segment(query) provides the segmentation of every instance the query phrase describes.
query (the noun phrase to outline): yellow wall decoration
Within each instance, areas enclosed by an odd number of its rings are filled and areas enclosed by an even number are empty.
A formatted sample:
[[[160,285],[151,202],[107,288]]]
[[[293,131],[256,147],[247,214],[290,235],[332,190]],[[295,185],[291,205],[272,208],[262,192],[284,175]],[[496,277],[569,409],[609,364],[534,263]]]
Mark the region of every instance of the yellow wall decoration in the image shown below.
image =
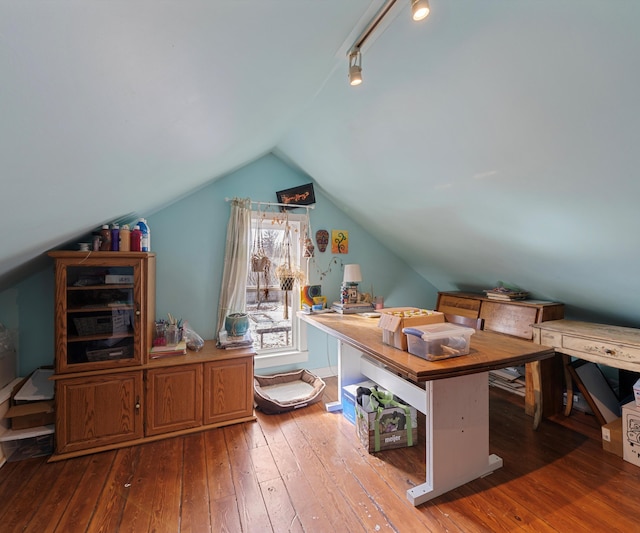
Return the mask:
[[[344,230],[332,230],[332,237],[331,241],[332,247],[332,253],[337,254],[344,254],[348,253],[348,246],[349,242],[348,231]]]

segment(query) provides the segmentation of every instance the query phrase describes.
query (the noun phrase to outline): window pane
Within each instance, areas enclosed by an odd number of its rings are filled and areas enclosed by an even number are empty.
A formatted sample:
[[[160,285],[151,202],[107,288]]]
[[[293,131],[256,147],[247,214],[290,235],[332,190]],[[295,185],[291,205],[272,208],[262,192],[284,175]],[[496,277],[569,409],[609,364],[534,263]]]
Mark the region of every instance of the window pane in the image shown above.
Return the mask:
[[[263,353],[290,350],[297,347],[296,312],[299,307],[299,286],[295,285],[291,291],[282,290],[278,279],[275,274],[276,267],[284,260],[286,250],[285,241],[287,222],[284,215],[280,213],[260,213],[254,212],[252,218],[252,243],[247,288],[246,308],[250,318],[250,327],[256,351]],[[300,255],[300,217],[293,218],[290,214],[288,222],[290,242],[291,265],[299,267]]]

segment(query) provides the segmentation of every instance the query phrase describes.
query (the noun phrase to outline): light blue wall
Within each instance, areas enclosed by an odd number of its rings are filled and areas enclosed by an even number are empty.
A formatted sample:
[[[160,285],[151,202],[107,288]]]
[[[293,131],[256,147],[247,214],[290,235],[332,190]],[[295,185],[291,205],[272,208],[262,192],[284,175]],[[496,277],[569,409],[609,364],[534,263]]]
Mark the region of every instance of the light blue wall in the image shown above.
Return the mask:
[[[292,168],[274,155],[267,155],[147,218],[152,232],[152,250],[157,253],[157,317],[163,317],[169,312],[188,321],[204,339],[214,339],[229,208],[226,198],[239,197],[276,202],[276,191],[312,182],[309,176]],[[436,289],[419,276],[345,213],[340,210],[316,187],[316,207],[310,211],[312,234],[319,229],[339,229],[349,231],[349,253],[338,256],[331,255],[330,249],[321,254],[317,249],[309,269],[310,283],[322,285],[322,291],[329,301],[337,300],[342,276],[341,264],[356,263],[361,265],[363,276],[362,291],[369,292],[372,286],[376,294],[384,296],[386,306],[410,305],[432,309],[436,303]],[[308,336],[310,360],[302,366],[309,369],[326,367],[336,364],[334,344],[328,341],[324,334],[309,327]],[[286,370],[290,367],[278,367],[272,371]]]
[[[0,321],[4,326],[17,332],[18,374],[22,376],[26,375],[39,366],[54,365],[54,284],[53,265],[46,269],[34,274],[16,284],[11,288],[0,293]]]
[[[161,318],[170,313],[187,321],[205,340],[214,338],[224,254],[229,207],[226,197],[247,197],[262,201],[276,201],[276,191],[312,182],[309,176],[292,168],[274,155],[267,155],[163,209],[146,217],[151,229],[151,248],[157,254],[156,317]],[[310,283],[322,285],[323,294],[331,301],[337,300],[342,277],[341,264],[356,263],[361,265],[363,276],[362,291],[369,292],[372,286],[376,294],[384,297],[387,306],[409,305],[433,309],[436,302],[436,289],[417,274],[345,213],[341,211],[316,187],[316,208],[310,211],[312,233],[319,229],[338,229],[349,231],[349,253],[333,257],[329,249],[324,253],[316,252],[316,256],[310,263]],[[28,278],[0,294],[0,323],[19,329],[19,348],[20,370],[23,375],[37,367],[53,363],[53,267]],[[311,369],[335,366],[335,347],[324,334],[309,328],[308,335],[310,360],[302,366]],[[321,281],[319,273],[325,273]]]

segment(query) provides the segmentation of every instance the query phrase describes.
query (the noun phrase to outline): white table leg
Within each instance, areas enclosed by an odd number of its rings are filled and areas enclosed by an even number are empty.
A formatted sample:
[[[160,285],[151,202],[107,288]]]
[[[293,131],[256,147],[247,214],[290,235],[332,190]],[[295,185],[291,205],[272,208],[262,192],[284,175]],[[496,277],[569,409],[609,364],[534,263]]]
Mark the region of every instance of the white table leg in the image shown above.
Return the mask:
[[[488,371],[459,377],[426,382],[423,389],[389,371],[382,365],[369,359],[356,349],[340,342],[338,349],[338,388],[340,401],[342,401],[342,387],[368,378],[380,384],[425,414],[426,426],[426,482],[407,491],[407,496],[413,505],[417,506],[473,480],[486,475],[503,466],[503,460],[495,454],[489,454],[489,398]]]
[[[428,413],[426,417],[426,482],[407,491],[407,498],[416,506],[473,480],[488,474],[501,467],[503,463],[501,458],[493,454],[489,454],[489,431],[488,372],[484,372],[467,376],[427,382],[426,386]]]
[[[365,376],[361,373],[360,366],[360,360],[362,356],[361,352],[350,346],[338,341],[338,397],[341,404],[343,400],[343,386],[361,382],[365,380]]]

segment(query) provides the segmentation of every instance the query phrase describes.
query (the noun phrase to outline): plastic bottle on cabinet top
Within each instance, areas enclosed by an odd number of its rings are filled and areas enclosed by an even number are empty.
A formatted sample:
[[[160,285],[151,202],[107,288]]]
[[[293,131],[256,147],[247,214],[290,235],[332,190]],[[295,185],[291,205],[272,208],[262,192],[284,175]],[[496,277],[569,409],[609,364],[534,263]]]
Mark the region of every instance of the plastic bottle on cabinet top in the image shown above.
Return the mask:
[[[120,239],[119,235],[120,231],[119,226],[118,224],[114,223],[111,228],[111,243],[110,250],[113,251],[119,251],[119,245]]]
[[[110,251],[111,247],[111,232],[108,225],[106,224],[101,227],[100,236],[101,240],[100,251]]]
[[[151,234],[149,226],[145,218],[140,218],[137,223],[142,234],[141,241],[141,251],[146,252],[150,252],[151,250],[150,242]]]
[[[119,239],[120,237],[119,250],[122,251],[130,251],[130,231],[129,226],[125,224],[120,228]]]
[[[135,224],[134,230],[130,234],[130,251],[141,251],[141,247],[142,233],[139,226]]]

